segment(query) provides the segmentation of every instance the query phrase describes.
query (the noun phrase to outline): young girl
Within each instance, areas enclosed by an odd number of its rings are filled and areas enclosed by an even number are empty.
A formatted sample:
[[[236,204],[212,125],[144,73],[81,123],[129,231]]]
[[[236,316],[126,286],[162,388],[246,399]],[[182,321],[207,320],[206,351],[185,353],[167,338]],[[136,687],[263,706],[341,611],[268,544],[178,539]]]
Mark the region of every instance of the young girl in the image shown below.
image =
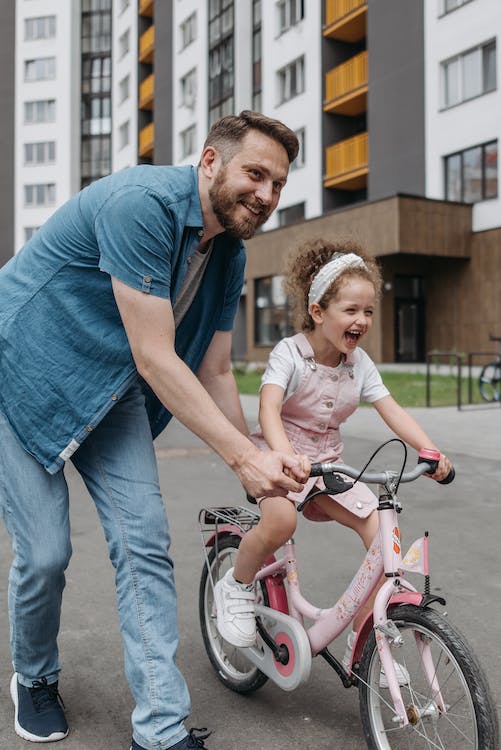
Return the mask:
[[[382,418],[395,434],[415,449],[437,448],[414,419],[391,397],[371,359],[359,345],[371,328],[376,301],[381,289],[381,276],[375,261],[367,256],[361,248],[352,242],[330,243],[320,241],[303,246],[290,260],[284,288],[295,298],[301,332],[278,343],[270,355],[260,390],[259,425],[252,438],[259,447],[299,454],[304,471],[309,471],[309,461],[341,461],[343,448],[339,427],[363,400],[372,403]],[[288,497],[266,497],[259,500],[260,522],[243,537],[234,566],[215,586],[218,630],[227,641],[241,648],[255,643],[254,590],[252,582],[256,573],[265,560],[292,536],[296,527],[296,506],[313,489],[326,489],[322,479],[310,477],[301,493],[289,493]],[[326,493],[317,496],[305,506],[304,515],[312,521],[334,520],[354,530],[368,549],[378,529],[377,499],[367,486],[358,481],[348,492],[331,496]],[[348,669],[354,634],[365,617],[362,612],[355,618],[343,662]],[[452,467],[443,453],[433,479],[444,480]],[[405,672],[396,664],[399,680],[405,682]]]

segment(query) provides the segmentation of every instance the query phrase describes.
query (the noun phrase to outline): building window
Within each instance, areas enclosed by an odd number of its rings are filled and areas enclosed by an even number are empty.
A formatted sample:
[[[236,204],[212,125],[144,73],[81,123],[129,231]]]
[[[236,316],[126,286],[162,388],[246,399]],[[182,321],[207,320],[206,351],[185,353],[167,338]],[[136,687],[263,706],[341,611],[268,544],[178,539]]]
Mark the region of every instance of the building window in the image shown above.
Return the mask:
[[[55,184],[49,183],[51,184],[33,184],[24,186],[24,199],[25,207],[36,207],[51,206],[55,204]]]
[[[280,228],[304,220],[305,214],[305,203],[301,202],[282,209],[278,211]]]
[[[493,40],[460,54],[446,61],[441,64],[442,74],[442,104],[444,108],[450,107],[496,89],[496,41]]]
[[[180,49],[182,50],[194,41],[196,40],[197,34],[197,23],[196,10],[180,24]]]
[[[498,194],[498,153],[497,140],[477,146],[444,157],[445,177],[445,200],[473,203],[492,198],[496,198]]]
[[[304,0],[280,0],[277,4],[279,33],[281,34],[286,31],[291,27],[295,25],[304,18]]]
[[[130,29],[128,29],[119,37],[119,57],[122,58],[129,52],[130,48]]]
[[[196,125],[191,125],[180,133],[181,145],[181,158],[185,158],[195,153],[196,149]]]
[[[261,101],[262,81],[262,31],[261,0],[253,0],[252,7],[252,105],[254,111],[261,111],[262,99]]]
[[[111,13],[103,8],[98,11],[88,12],[82,14],[82,27],[81,31],[82,53],[86,54],[93,53],[102,53],[109,49],[111,45]]]
[[[26,41],[32,41],[42,39],[48,39],[56,37],[56,17],[53,15],[40,17],[25,19],[24,28]]]
[[[258,279],[254,281],[255,301],[255,344],[259,346],[274,346],[280,339],[293,334],[292,318],[288,299],[283,289],[283,276],[277,275]]]
[[[43,123],[54,122],[55,120],[55,100],[38,100],[37,101],[24,102],[24,118],[25,124]]]
[[[130,94],[130,75],[126,75],[119,83],[119,105],[125,101],[129,98]]]
[[[209,0],[209,126],[222,116],[233,113],[234,108],[234,0]]]
[[[129,144],[130,140],[130,121],[128,120],[121,125],[120,124],[119,131],[119,148],[120,150],[124,148]]]
[[[56,57],[47,57],[24,61],[24,78],[26,82],[30,82],[55,79],[56,75]]]
[[[193,109],[196,104],[197,76],[197,71],[195,67],[180,79],[181,93],[180,92],[182,106],[188,107],[189,109]]]
[[[286,66],[278,71],[279,93],[279,103],[283,103],[291,99],[300,94],[304,91],[304,57],[301,57]]]
[[[95,137],[83,139],[81,146],[81,169],[82,187],[99,178],[105,176],[111,172],[111,140],[109,136],[93,136]]]
[[[56,147],[54,141],[30,143],[24,144],[24,162],[26,166],[49,164],[53,164],[55,161],[55,151]]]
[[[25,227],[24,230],[24,240],[25,242],[29,241],[38,230],[41,227],[38,226],[34,227]]]
[[[82,61],[82,93],[85,97],[88,95],[109,95],[111,91],[111,57],[107,56],[85,56]]]
[[[443,15],[448,13],[454,10],[471,1],[472,0],[441,0],[441,5],[440,14]]]
[[[299,149],[298,154],[295,160],[291,163],[290,167],[291,171],[299,169],[305,166],[305,128],[300,129],[295,131],[295,135],[297,136],[299,144]]]

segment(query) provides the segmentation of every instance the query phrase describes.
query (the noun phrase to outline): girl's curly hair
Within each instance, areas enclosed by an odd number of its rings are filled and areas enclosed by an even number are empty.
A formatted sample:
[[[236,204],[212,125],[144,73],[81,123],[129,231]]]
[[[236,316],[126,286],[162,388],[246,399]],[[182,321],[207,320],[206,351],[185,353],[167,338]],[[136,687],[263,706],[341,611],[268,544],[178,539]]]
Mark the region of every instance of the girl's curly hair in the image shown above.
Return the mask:
[[[353,253],[361,257],[367,267],[355,267],[344,270],[333,282],[319,302],[321,308],[326,309],[329,303],[337,294],[341,286],[347,277],[356,277],[364,279],[372,283],[376,293],[376,298],[380,296],[382,284],[382,276],[378,265],[374,258],[367,255],[365,249],[352,240],[339,240],[335,242],[329,242],[319,239],[306,243],[291,253],[287,259],[285,272],[284,287],[285,292],[291,296],[296,327],[303,331],[310,331],[314,329],[314,323],[308,311],[308,296],[311,284],[318,271],[337,253]]]

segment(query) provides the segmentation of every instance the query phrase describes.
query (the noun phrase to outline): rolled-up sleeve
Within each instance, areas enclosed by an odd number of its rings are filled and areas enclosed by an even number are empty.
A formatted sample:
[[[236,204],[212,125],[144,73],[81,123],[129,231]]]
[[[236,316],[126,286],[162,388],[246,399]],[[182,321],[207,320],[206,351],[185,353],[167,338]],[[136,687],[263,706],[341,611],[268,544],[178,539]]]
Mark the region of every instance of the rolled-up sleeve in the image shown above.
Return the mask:
[[[175,238],[174,225],[168,209],[155,193],[139,186],[126,186],[114,192],[106,200],[95,219],[95,229],[99,250],[99,268],[132,288],[164,298],[170,298],[171,286],[171,261]]]

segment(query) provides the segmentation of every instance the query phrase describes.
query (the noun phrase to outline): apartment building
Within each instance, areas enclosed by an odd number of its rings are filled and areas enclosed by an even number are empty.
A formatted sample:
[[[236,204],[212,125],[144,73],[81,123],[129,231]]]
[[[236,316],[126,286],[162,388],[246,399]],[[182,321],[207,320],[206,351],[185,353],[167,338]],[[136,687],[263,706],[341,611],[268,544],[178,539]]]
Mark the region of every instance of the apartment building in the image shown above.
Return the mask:
[[[377,321],[367,346],[376,361],[422,361],[429,349],[468,351],[489,348],[488,331],[498,332],[501,231],[497,151],[501,133],[498,38],[501,27],[501,6],[494,0],[223,0],[16,0],[15,51],[7,29],[14,24],[13,13],[2,6],[3,61],[2,102],[15,110],[15,127],[3,129],[0,145],[6,157],[1,183],[5,192],[14,171],[14,239],[9,241],[9,221],[3,222],[4,247],[19,247],[52,211],[79,188],[103,174],[139,163],[196,163],[209,127],[221,115],[251,108],[282,120],[295,130],[302,146],[275,214],[248,246],[247,278],[237,326],[235,357],[264,361],[274,342],[292,330],[289,306],[280,282],[286,252],[307,239],[349,235],[362,242],[381,262],[385,284]],[[1,209],[7,217],[13,210],[8,196]]]

